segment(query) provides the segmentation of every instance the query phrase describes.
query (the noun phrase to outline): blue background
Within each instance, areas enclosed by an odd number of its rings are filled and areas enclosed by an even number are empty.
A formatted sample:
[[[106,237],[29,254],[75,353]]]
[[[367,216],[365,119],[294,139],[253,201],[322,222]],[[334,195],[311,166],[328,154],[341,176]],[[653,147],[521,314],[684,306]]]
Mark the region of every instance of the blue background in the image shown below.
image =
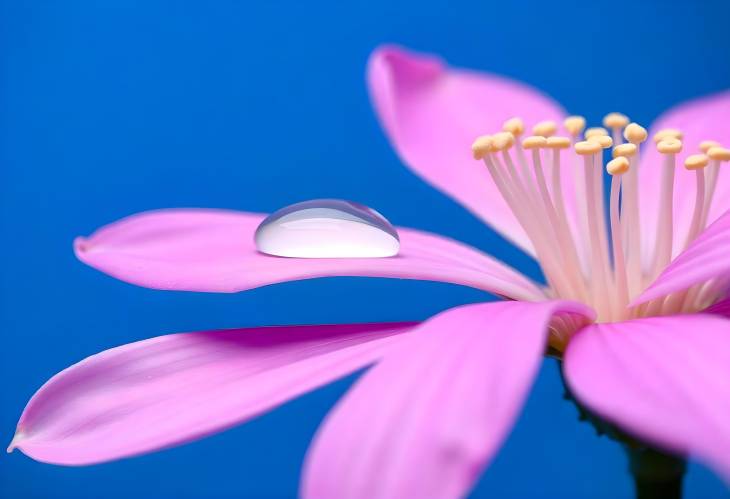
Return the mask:
[[[612,1],[607,3],[414,1],[298,2],[270,1],[162,2],[121,0],[48,2],[3,0],[0,18],[0,199],[1,269],[0,439],[10,440],[22,408],[36,389],[57,371],[101,349],[168,332],[272,324],[424,319],[445,308],[486,298],[479,292],[446,284],[346,278],[284,284],[233,295],[158,292],[134,287],[106,277],[74,260],[71,239],[123,216],[152,208],[191,206],[269,211],[296,201],[321,197],[351,198],[376,208],[396,223],[442,233],[478,246],[535,276],[537,268],[453,202],[430,188],[402,167],[378,127],[368,103],[363,77],[366,57],[381,42],[393,42],[441,54],[454,64],[489,70],[533,83],[595,122],[606,112],[620,109],[645,124],[674,103],[730,86],[729,2]],[[0,456],[0,497],[286,497],[295,494],[301,460],[318,422],[351,382],[351,378],[312,393],[246,425],[193,444],[134,459],[85,468],[56,467],[35,462],[18,453]],[[475,491],[474,497],[631,497],[632,490],[621,450],[577,421],[574,407],[563,401],[555,365],[548,361],[515,431]],[[693,463],[687,478],[687,498],[722,497],[728,493],[719,480],[704,468]]]

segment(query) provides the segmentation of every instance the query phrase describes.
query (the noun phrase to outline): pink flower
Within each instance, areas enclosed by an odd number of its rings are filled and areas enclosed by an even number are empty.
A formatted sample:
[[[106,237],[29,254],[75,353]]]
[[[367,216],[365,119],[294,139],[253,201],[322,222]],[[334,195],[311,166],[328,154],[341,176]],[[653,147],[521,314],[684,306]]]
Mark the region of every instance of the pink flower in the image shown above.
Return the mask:
[[[730,91],[684,104],[665,114],[655,125],[664,139],[655,147],[643,129],[614,113],[605,119],[614,140],[599,131],[585,131],[592,139],[581,141],[584,123],[579,117],[568,118],[558,104],[527,86],[496,76],[447,67],[436,58],[385,46],[372,54],[367,79],[377,115],[404,163],[539,260],[549,286],[543,287],[484,253],[456,241],[413,229],[399,228],[401,251],[393,258],[306,259],[270,257],[256,251],[253,234],[264,215],[216,210],[166,210],[136,215],[110,225],[75,243],[80,260],[121,280],[156,289],[233,292],[285,281],[339,275],[373,276],[444,281],[481,289],[509,300],[456,307],[421,323],[276,327],[168,335],[118,347],[90,357],[56,375],[35,394],[24,411],[11,446],[42,462],[82,465],[131,456],[184,443],[236,425],[305,392],[375,362],[331,412],[315,437],[305,463],[301,492],[305,498],[456,497],[466,494],[502,444],[520,411],[548,344],[563,356],[566,380],[579,401],[597,414],[652,445],[702,460],[730,480],[730,300],[726,299],[730,267],[730,174],[719,166],[729,152],[706,138],[730,144]],[[629,142],[614,149],[609,224],[604,216],[602,149],[623,141],[622,130]],[[523,124],[535,125],[535,136],[521,140]],[[569,137],[553,136],[562,121]]]

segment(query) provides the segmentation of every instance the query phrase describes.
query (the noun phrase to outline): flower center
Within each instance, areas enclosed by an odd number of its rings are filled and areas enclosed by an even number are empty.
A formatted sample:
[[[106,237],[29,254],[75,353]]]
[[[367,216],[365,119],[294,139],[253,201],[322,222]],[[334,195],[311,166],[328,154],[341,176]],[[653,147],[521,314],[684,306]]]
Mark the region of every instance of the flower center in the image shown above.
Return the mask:
[[[662,170],[655,241],[642,239],[639,205],[640,187],[638,172],[640,151],[648,136],[644,128],[618,113],[611,113],[604,118],[604,128],[585,128],[585,119],[579,116],[568,117],[563,124],[570,137],[555,136],[558,125],[550,120],[539,123],[532,128],[533,135],[524,137],[524,123],[516,117],[505,122],[502,132],[477,138],[472,147],[475,159],[482,159],[500,193],[533,244],[551,296],[581,301],[590,305],[596,310],[600,322],[618,321],[638,317],[697,311],[717,300],[725,283],[707,282],[633,308],[627,306],[670,262],[673,251],[685,249],[706,227],[721,162],[730,160],[730,151],[709,140],[700,145],[702,153],[689,156],[683,166],[696,174],[696,188],[692,218],[681,248],[673,248],[674,234],[673,209],[676,157],[682,150],[682,131],[670,129],[661,130],[653,138],[654,145],[663,158]],[[610,194],[607,208],[604,193],[604,170],[610,177]],[[642,245],[652,257],[642,263]],[[604,164],[604,152],[611,148],[612,158]]]

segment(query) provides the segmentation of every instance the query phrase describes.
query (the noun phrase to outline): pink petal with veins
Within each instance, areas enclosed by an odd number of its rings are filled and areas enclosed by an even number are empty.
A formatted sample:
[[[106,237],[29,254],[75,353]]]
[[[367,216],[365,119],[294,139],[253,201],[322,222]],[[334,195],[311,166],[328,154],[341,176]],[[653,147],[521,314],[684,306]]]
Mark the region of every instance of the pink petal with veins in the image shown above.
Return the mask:
[[[252,418],[304,393],[376,361],[414,327],[414,323],[271,327],[176,334],[149,339],[114,348],[90,357],[54,376],[33,396],[20,418],[16,436],[9,450],[16,447],[36,460],[64,465],[86,465],[141,454],[184,443],[218,432]]]
[[[620,323],[594,324],[577,333],[568,346],[564,363],[565,374],[569,385],[580,401],[597,414],[644,441],[669,451],[695,456],[708,464],[730,482],[730,348],[730,320],[706,314],[641,319]]]
[[[552,302],[532,303],[507,302],[470,305],[448,310],[417,327],[376,366],[360,379],[329,415],[316,435],[305,464],[301,493],[305,499],[436,498],[464,497],[501,445],[518,416],[540,364],[546,346],[549,321],[557,314],[571,314],[581,320],[592,319],[592,311],[582,305],[570,302]]]
[[[526,277],[498,261],[464,244],[436,235],[411,229],[397,228],[401,241],[400,253],[396,257],[380,258],[340,258],[308,259],[275,257],[258,252],[254,243],[254,232],[265,215],[233,211],[194,209],[172,209],[138,214],[101,228],[90,237],[77,239],[75,247],[78,258],[89,265],[116,278],[138,285],[157,289],[214,292],[235,292],[281,282],[329,276],[351,276],[384,277],[440,281],[470,286],[514,299],[537,300],[544,298],[542,291]]]

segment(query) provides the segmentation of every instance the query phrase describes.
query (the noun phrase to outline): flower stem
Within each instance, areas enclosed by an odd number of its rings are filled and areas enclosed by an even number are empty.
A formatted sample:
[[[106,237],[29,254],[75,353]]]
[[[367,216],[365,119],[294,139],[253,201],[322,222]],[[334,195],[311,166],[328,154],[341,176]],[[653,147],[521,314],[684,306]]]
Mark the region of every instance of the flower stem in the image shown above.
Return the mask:
[[[559,370],[565,391],[564,398],[572,402],[578,410],[579,420],[587,422],[591,424],[599,436],[604,435],[623,446],[629,459],[629,469],[634,480],[637,499],[682,499],[682,480],[687,467],[684,457],[669,454],[650,446],[624,431],[615,425],[603,419],[586,408],[574,397],[565,381],[562,368],[562,355],[558,352],[547,350],[546,355],[557,358]]]
[[[630,470],[634,480],[637,499],[682,499],[682,482],[686,467],[685,461],[681,458],[669,455],[651,448],[633,448],[625,446],[629,458]]]

